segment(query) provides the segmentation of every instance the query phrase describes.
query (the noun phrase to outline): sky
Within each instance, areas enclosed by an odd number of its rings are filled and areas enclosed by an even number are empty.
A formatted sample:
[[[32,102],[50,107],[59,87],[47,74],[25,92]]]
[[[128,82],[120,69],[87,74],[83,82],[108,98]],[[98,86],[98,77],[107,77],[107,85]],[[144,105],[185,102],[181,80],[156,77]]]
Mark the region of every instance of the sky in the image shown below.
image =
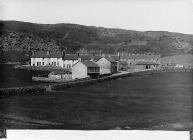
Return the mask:
[[[193,0],[0,0],[0,20],[11,20],[24,21],[28,22],[49,24],[62,23],[70,23],[86,25],[91,26],[96,26],[112,28],[121,28],[130,30],[147,31],[164,31],[179,32],[189,34],[193,34]]]

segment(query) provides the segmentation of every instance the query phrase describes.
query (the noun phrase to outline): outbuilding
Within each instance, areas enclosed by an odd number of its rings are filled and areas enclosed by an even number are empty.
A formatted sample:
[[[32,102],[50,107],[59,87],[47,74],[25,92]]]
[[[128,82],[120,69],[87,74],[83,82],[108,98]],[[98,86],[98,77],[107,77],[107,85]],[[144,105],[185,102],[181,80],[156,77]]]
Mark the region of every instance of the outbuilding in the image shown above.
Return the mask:
[[[72,79],[72,75],[71,72],[67,71],[54,71],[50,73],[49,72],[48,78],[54,80],[63,79],[67,80],[71,80]]]
[[[117,60],[116,62],[113,58],[105,56],[96,61],[97,65],[98,64],[100,68],[100,74],[103,74],[101,75],[105,74],[109,74],[116,73],[118,68]]]
[[[77,77],[77,79],[86,78],[94,78],[99,77],[100,73],[100,68],[95,62],[91,61],[80,61],[78,62],[72,66],[72,79],[76,79]]]

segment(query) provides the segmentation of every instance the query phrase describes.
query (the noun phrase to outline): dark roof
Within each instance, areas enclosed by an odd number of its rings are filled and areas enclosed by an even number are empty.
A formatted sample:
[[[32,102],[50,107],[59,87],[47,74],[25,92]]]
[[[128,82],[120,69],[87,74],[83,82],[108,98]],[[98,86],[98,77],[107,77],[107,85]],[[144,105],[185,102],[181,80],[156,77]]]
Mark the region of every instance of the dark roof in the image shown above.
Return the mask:
[[[44,51],[41,51],[37,52],[30,57],[35,58],[62,58],[63,54],[62,52],[49,52],[49,53]]]
[[[50,53],[43,51],[39,51],[41,52],[37,52],[30,57],[35,58],[63,58],[63,60],[78,60],[79,56],[81,59],[82,60],[90,60],[92,59],[92,55],[82,55],[78,56],[75,54],[65,54],[64,57],[62,52],[48,52]]]
[[[129,64],[125,61],[120,61],[119,63],[123,65],[127,65]]]
[[[115,55],[114,55],[109,56],[116,61],[119,61],[119,56]]]
[[[78,60],[78,56],[75,54],[65,54],[65,57],[64,55],[63,60]]]
[[[94,57],[93,56],[88,54],[89,55],[82,55],[78,56],[82,59],[80,60],[90,60]]]
[[[145,60],[150,59],[159,59],[160,57],[160,55],[155,55],[151,54],[147,55],[149,54],[127,54],[129,55],[124,54],[120,56],[120,58],[125,59],[147,59]]]
[[[99,67],[97,64],[92,61],[81,61],[85,66],[90,67]]]
[[[149,62],[141,61],[135,64],[138,65],[158,65],[160,64],[153,62]]]
[[[111,57],[105,56],[106,59],[111,62],[117,62]]]
[[[100,60],[100,59],[104,58],[110,62],[114,63],[112,62],[118,62],[116,61],[111,57],[107,56],[103,56],[97,60],[96,61]]]
[[[94,56],[94,60],[96,61],[100,59],[101,58],[103,57],[101,56]]]
[[[37,52],[30,57],[35,58],[63,58],[63,60],[78,60],[78,58],[81,58],[82,61],[94,59],[96,61],[100,59],[101,58],[103,57],[99,55],[95,56],[91,55],[92,54],[80,55],[79,56],[76,54],[65,54],[64,57],[62,52],[48,52],[50,53],[43,51],[39,51],[41,52]],[[105,56],[106,59],[111,62],[115,62],[119,60],[119,57],[117,56]]]

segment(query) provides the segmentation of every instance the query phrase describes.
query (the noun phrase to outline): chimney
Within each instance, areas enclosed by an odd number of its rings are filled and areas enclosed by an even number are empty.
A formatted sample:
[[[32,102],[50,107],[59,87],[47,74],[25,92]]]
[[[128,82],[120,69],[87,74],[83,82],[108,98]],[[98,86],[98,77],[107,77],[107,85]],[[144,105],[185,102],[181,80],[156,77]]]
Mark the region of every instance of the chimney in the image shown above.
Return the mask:
[[[35,51],[32,51],[32,55],[36,54],[35,53]]]
[[[65,57],[65,51],[62,51],[62,57]]]
[[[90,60],[91,61],[95,62],[94,61],[94,56],[92,56]]]
[[[118,51],[118,55],[117,53],[119,60],[120,58],[120,53]]]
[[[79,63],[81,60],[80,56],[78,59]]]
[[[93,53],[90,61],[94,61],[94,55]]]

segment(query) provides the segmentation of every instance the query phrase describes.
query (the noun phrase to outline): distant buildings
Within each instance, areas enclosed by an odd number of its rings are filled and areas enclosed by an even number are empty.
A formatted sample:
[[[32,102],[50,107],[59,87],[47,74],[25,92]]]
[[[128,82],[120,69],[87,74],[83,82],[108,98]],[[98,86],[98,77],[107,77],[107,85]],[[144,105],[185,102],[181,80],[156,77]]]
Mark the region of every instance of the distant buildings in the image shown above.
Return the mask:
[[[158,67],[160,64],[160,55],[146,54],[134,54],[122,53],[120,56],[120,61],[125,62],[127,62],[129,70],[130,69],[154,69],[158,68]]]
[[[84,54],[78,54],[80,53],[74,54],[66,54],[63,52],[37,52],[31,56],[31,66],[46,66],[63,68],[68,70],[72,72],[70,73],[54,72],[49,74],[50,79],[51,78],[60,79],[68,79],[85,78],[89,77],[94,78],[99,76],[100,75],[111,74],[116,73],[121,70],[125,70],[126,71],[130,69],[138,70],[151,69],[155,69],[159,67],[160,63],[160,55],[144,54],[134,54],[122,53],[118,53],[118,55],[104,55]]]
[[[140,61],[135,64],[135,69],[141,70],[148,69],[157,69],[159,65],[158,63],[154,62],[150,62],[146,61],[148,62],[144,61]]]
[[[87,55],[71,54],[66,54],[63,52],[54,52],[46,51],[48,52],[40,51],[42,52],[37,52],[33,54],[32,53],[31,60],[31,66],[46,66],[59,67],[67,69],[71,69],[74,64],[78,62],[79,58],[80,59],[85,61],[86,60],[92,60],[93,58],[93,56],[91,55]]]

